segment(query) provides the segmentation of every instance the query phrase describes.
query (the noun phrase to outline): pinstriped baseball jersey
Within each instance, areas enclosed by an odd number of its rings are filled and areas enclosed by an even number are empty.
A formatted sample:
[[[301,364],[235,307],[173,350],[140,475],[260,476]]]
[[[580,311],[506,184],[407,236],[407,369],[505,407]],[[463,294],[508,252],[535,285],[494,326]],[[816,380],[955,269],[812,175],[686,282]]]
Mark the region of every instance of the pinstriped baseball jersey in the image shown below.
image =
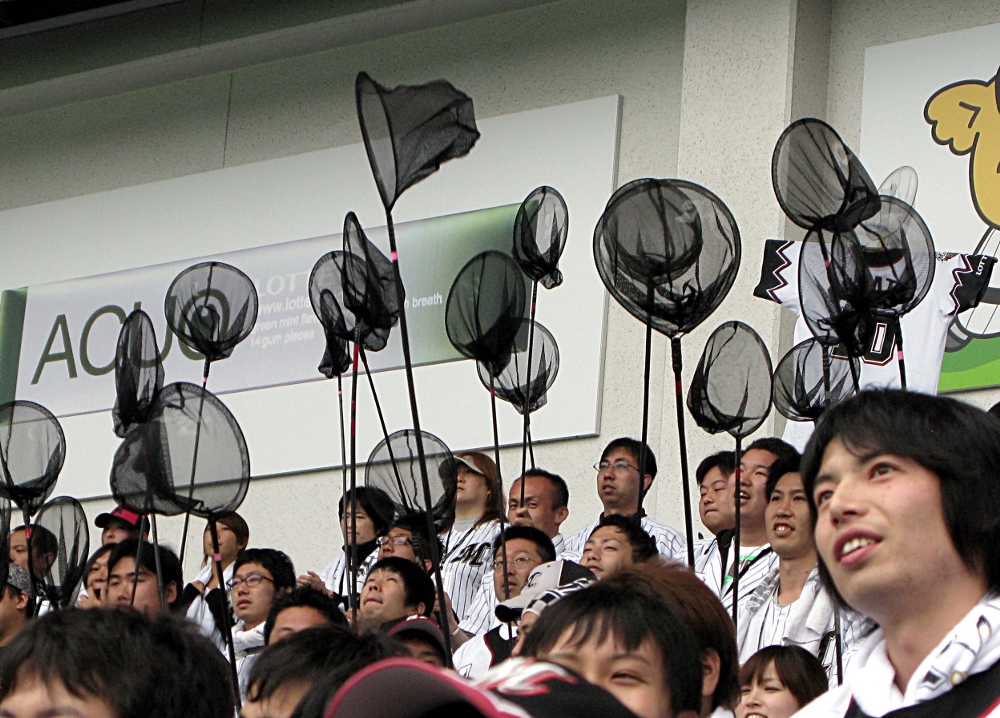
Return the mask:
[[[732,570],[735,552],[730,548],[727,557],[725,573],[721,564],[721,555],[716,538],[700,546],[696,555],[695,570],[710,589],[719,597],[727,611],[731,611],[733,600],[733,585],[729,575]],[[741,571],[739,582],[739,600],[741,608],[745,601],[772,569],[777,569],[778,559],[767,543],[754,551],[747,557],[748,547],[742,547],[740,553],[745,556],[740,563]]]
[[[350,580],[345,574],[346,570],[346,554],[342,551],[338,558],[328,564],[318,573],[327,589],[342,596],[347,596],[346,587]],[[355,588],[355,594],[359,595],[369,571],[378,560],[378,550],[375,549],[360,561]]]
[[[492,520],[476,526],[473,519],[455,521],[451,530],[441,536],[445,546],[445,552],[442,564],[442,577],[445,591],[451,599],[452,607],[460,622],[465,619],[482,584],[484,577],[491,575],[492,553],[492,542],[501,529],[498,521]]]
[[[642,528],[655,540],[658,552],[663,556],[683,563],[687,563],[686,546],[686,541],[681,533],[667,525],[648,517],[643,517],[641,521]],[[599,524],[600,518],[590,525],[578,531],[566,538],[564,551],[565,557],[578,562],[581,557],[587,540]]]
[[[502,624],[494,615],[498,603],[492,579],[492,573],[488,573],[483,578],[482,583],[468,611],[467,616],[460,624],[460,628],[471,635],[478,636]],[[558,533],[552,539],[556,554],[556,560],[564,558],[565,539]]]

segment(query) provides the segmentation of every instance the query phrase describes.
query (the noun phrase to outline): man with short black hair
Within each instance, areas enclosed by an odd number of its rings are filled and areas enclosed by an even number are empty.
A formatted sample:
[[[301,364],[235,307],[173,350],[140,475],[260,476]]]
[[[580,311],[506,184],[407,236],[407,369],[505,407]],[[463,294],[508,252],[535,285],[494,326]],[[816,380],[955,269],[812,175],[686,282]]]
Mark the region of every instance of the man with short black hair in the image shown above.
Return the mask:
[[[6,583],[0,590],[0,655],[2,655],[2,650],[30,620],[34,613],[35,599],[31,597],[32,591],[30,577],[27,570],[16,564],[10,563],[7,567]]]
[[[103,604],[111,608],[129,606],[154,619],[174,609],[178,602],[183,587],[183,576],[180,560],[174,552],[166,547],[144,542],[140,553],[138,539],[129,539],[115,545],[109,557],[107,566],[108,580]],[[162,594],[166,605],[166,611],[161,604],[160,586],[157,574],[157,559],[154,550],[159,554],[159,567],[162,574],[163,588]],[[138,552],[140,563],[137,570],[135,558]]]
[[[264,647],[266,619],[276,598],[292,590],[297,583],[293,564],[289,557],[280,550],[268,548],[251,548],[240,551],[234,563],[233,578],[227,583],[234,614],[238,620],[232,632],[241,697],[245,697],[249,672],[257,653]],[[219,645],[221,651],[228,651],[224,645]]]
[[[414,562],[423,567],[430,576],[434,568],[431,540],[428,534],[426,518],[423,513],[399,518],[394,522],[385,535],[379,537],[376,541],[378,548],[377,561],[392,556],[397,556]],[[444,546],[440,538],[435,533],[434,540],[437,544],[437,554],[439,558],[444,555]]]
[[[429,616],[434,606],[435,591],[433,582],[423,569],[411,561],[395,556],[391,556],[377,562],[371,569],[361,592],[361,599],[355,626],[360,632],[377,630],[388,622],[414,615]]]
[[[320,590],[307,585],[299,585],[290,591],[279,593],[274,599],[264,625],[264,645],[281,640],[297,632],[318,626],[333,625],[348,626],[348,621],[337,600]]]
[[[696,470],[696,479],[700,493],[699,510],[702,523],[715,537],[723,530],[733,529],[735,525],[735,511],[733,494],[729,490],[731,479],[735,471],[735,453],[731,451],[722,451],[711,455],[702,460]]]
[[[494,594],[498,603],[518,596],[532,572],[541,565],[554,561],[556,556],[552,541],[539,529],[529,526],[509,526],[494,540],[492,569]],[[516,631],[510,624],[503,623],[494,615],[490,628],[482,634],[471,638],[457,627],[453,628],[452,646],[458,646],[454,658],[456,670],[466,676],[475,678],[490,667],[509,657]]]
[[[561,525],[569,515],[568,504],[569,494],[565,481],[558,475],[536,467],[526,471],[524,476],[516,480],[509,489],[508,520],[511,526],[530,526],[538,529],[551,539],[557,559],[562,557],[565,541],[559,530]],[[488,573],[483,579],[480,589],[460,626],[463,632],[473,636],[482,634],[498,625],[495,616],[498,600],[493,584],[493,573]],[[520,501],[522,480],[524,484],[524,501]]]
[[[815,522],[815,541],[819,555],[821,580],[835,598],[874,620],[880,628],[858,647],[844,684],[822,695],[798,713],[802,716],[943,716],[956,717],[996,715],[1000,699],[1000,484],[995,476],[1000,462],[1000,423],[984,411],[952,398],[883,389],[864,392],[828,410],[818,423],[802,462],[802,478]]]
[[[638,512],[640,495],[649,490],[657,472],[657,464],[652,450],[641,442],[631,438],[623,437],[611,441],[603,451],[599,463],[594,466],[597,471],[597,489],[604,510],[597,520],[568,537],[565,544],[564,557],[578,560],[582,555],[585,544],[604,516],[613,515],[633,516]],[[654,538],[659,553],[667,558],[682,562],[687,562],[686,542],[682,534],[671,527],[648,517],[643,510],[641,528]],[[642,453],[645,453],[645,473],[640,478],[639,469]]]
[[[793,447],[780,439],[768,437],[754,440],[741,456],[739,475],[740,517],[740,546],[734,551],[734,535],[727,531],[722,532],[710,545],[701,549],[696,557],[695,570],[719,598],[727,609],[733,611],[733,577],[739,573],[739,601],[740,607],[758,585],[777,564],[777,559],[768,542],[765,526],[766,493],[765,489],[771,465],[780,459],[786,462],[797,463],[800,454]],[[732,497],[736,491],[735,474],[729,484],[728,491]]]
[[[619,515],[609,515],[603,517],[586,542],[580,564],[592,571],[599,581],[618,571],[648,562],[658,555],[656,543],[653,538],[639,527],[632,518]]]
[[[102,716],[106,718],[233,718],[234,702],[228,665],[210,641],[198,634],[196,628],[179,618],[164,616],[154,621],[137,612],[121,610],[64,610],[52,612],[30,623],[6,646],[0,665],[0,715],[12,718],[35,716]]]

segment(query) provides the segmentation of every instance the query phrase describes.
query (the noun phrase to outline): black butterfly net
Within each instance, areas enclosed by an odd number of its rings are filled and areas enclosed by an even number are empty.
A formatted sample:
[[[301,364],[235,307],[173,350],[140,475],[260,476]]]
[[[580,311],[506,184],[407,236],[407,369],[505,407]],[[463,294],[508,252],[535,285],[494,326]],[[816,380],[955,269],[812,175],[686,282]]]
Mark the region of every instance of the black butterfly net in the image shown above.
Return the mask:
[[[67,608],[75,600],[77,588],[83,578],[89,555],[90,542],[87,518],[81,504],[75,499],[63,496],[52,499],[42,506],[33,525],[29,528],[31,535],[28,541],[30,570],[36,578],[37,593],[47,599],[54,608]]]
[[[236,267],[219,262],[211,261],[197,264],[182,271],[173,281],[168,289],[165,301],[165,311],[168,324],[181,341],[202,354],[206,360],[206,373],[208,363],[229,357],[236,346],[251,333],[256,320],[258,308],[257,292],[250,278]]]
[[[348,284],[347,277],[358,279],[362,285],[349,290],[357,296],[365,293],[364,284],[368,275],[368,268],[365,260],[357,255],[338,250],[323,255],[313,267],[309,282],[310,298],[314,311],[327,334],[345,341],[358,343],[368,351],[379,351],[386,346],[392,324],[388,320],[380,321],[383,326],[373,326],[366,323],[363,317],[358,316],[346,306],[345,289]]]
[[[0,563],[4,558],[9,556],[9,539],[11,531],[12,504],[10,500],[5,497],[0,497],[0,531],[2,531],[2,535],[0,535]]]
[[[498,251],[487,251],[473,257],[456,276],[448,295],[445,316],[447,334],[454,348],[464,356],[481,362],[490,377],[497,377],[509,363],[514,349],[514,343],[521,329],[526,307],[526,286],[523,273],[511,257]]]
[[[742,439],[757,429],[764,421],[770,411],[772,400],[772,366],[770,356],[762,339],[750,326],[737,321],[728,321],[719,326],[708,339],[692,380],[688,398],[688,407],[700,427],[711,434],[726,432],[736,438],[736,485],[733,499],[736,520],[734,546],[739,546],[741,525],[740,495],[742,491],[739,469]],[[733,622],[737,622],[739,587],[739,571],[733,577]]]
[[[525,274],[534,282],[540,282],[547,290],[562,284],[563,276],[558,266],[568,235],[568,209],[562,195],[552,187],[542,186],[532,191],[519,207],[514,224],[512,255]]]
[[[25,516],[25,524],[51,494],[65,459],[66,445],[64,433],[58,421],[47,409],[32,401],[17,400],[0,405],[0,467],[4,484],[0,488],[0,494],[17,504]]]
[[[689,485],[681,383],[682,361],[680,337],[702,323],[721,303],[730,290],[739,269],[741,247],[739,231],[731,212],[716,195],[701,186],[680,179],[644,179],[631,181],[613,193],[594,231],[594,255],[599,274],[612,297],[647,326],[642,417],[642,443],[647,437],[652,329],[670,337],[676,390],[675,396],[689,564],[693,566],[693,517]],[[640,471],[645,471],[645,450],[639,458]],[[640,492],[640,510],[646,493]]]
[[[808,230],[822,229],[834,232],[848,231],[864,220],[873,216],[879,209],[879,193],[870,177],[856,156],[846,145],[834,129],[823,121],[813,118],[805,118],[792,123],[782,134],[776,144],[772,159],[772,182],[775,194],[785,214],[798,225]]]
[[[815,422],[825,410],[850,397],[855,393],[853,377],[859,372],[858,359],[853,357],[842,358],[832,353],[830,348],[815,338],[810,338],[796,345],[779,361],[773,376],[773,400],[775,408],[788,419],[801,422],[810,421]]]
[[[135,310],[127,317],[120,330],[115,360],[116,399],[112,412],[115,434],[123,439],[131,426],[146,421],[163,386],[164,372],[153,326],[149,316],[141,310]]]
[[[324,326],[325,345],[324,352],[317,370],[327,378],[340,377],[351,367],[352,361],[347,341],[334,335]]]
[[[480,136],[476,126],[472,99],[447,82],[440,80],[417,86],[400,86],[390,89],[375,82],[366,72],[357,74],[355,91],[359,120],[369,161],[385,208],[389,212],[403,191],[437,170],[444,161],[466,155]]]
[[[611,198],[595,229],[594,242],[595,261],[602,280],[613,297],[636,318],[669,337],[689,332],[714,311],[729,292],[739,267],[741,250],[738,227],[731,213],[718,197],[703,187],[683,180],[644,179],[631,182],[618,190]]]
[[[133,510],[169,513],[187,512],[206,518],[235,511],[246,496],[250,475],[249,454],[243,434],[236,420],[225,405],[211,393],[193,384],[180,382],[168,385],[161,394],[149,422],[141,426],[134,442],[130,433],[119,450],[112,473],[112,492]],[[152,502],[146,508],[141,504],[146,501]]]
[[[497,397],[511,404],[522,415],[534,412],[546,403],[548,390],[554,382],[559,368],[559,352],[557,344],[549,330],[539,323],[524,318],[513,346],[513,351],[507,364],[493,380],[492,385]],[[491,388],[491,379],[488,368],[479,362],[478,369],[480,380],[486,388]],[[530,337],[531,350],[529,359],[529,331],[534,335]]]
[[[397,282],[391,261],[368,239],[354,213],[350,211],[345,219],[343,238],[345,253],[362,261],[345,261],[342,267],[342,292],[344,308],[355,316],[357,323],[373,331],[384,332],[386,336],[399,320],[401,305],[400,288]]]
[[[410,516],[430,512],[434,522],[439,523],[445,518],[454,503],[456,486],[457,466],[451,452],[441,439],[427,432],[422,432],[421,436],[430,486],[430,501],[429,506],[422,485],[416,434],[411,428],[392,433],[375,447],[368,458],[365,470],[365,487],[383,491],[391,500],[396,516]]]
[[[730,321],[722,324],[709,337],[691,382],[688,397],[688,407],[697,424],[710,434],[726,432],[737,438],[746,437],[761,425],[770,411],[772,394],[772,365],[765,343],[752,328],[742,322]]]

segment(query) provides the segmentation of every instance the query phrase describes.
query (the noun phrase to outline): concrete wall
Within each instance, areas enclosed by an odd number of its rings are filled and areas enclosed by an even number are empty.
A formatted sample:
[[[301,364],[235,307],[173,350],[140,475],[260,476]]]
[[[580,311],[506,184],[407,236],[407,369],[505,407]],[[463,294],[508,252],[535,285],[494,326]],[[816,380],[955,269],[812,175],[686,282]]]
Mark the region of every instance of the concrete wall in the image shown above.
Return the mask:
[[[150,17],[123,19],[65,34],[0,76],[0,176],[0,207],[4,209],[357,142],[352,79],[360,68],[390,85],[446,77],[474,97],[478,116],[485,117],[613,94],[623,96],[618,183],[642,176],[680,176],[706,185],[729,203],[743,234],[743,267],[735,289],[714,317],[684,340],[685,387],[708,334],[720,321],[736,317],[755,326],[777,358],[790,345],[790,321],[775,306],[748,298],[757,276],[762,242],[787,230],[770,187],[770,158],[775,140],[791,119],[806,115],[827,116],[851,145],[858,146],[865,47],[1000,21],[996,2],[969,0],[960,4],[899,0],[642,0],[564,0],[560,2],[511,2],[490,11],[474,0],[448,0],[451,16],[429,15],[432,3],[353,4],[369,13],[339,17],[332,8],[308,17],[283,14],[262,0],[245,13],[229,5],[208,3],[214,12],[195,20],[189,2],[166,7]],[[538,464],[562,473],[572,486],[570,530],[581,526],[600,511],[590,467],[608,439],[639,433],[643,327],[612,302],[608,309],[601,437],[538,446]],[[318,569],[336,550],[334,510],[339,476],[320,472],[255,481],[242,511],[252,526],[252,544],[277,546],[289,551],[300,569]],[[650,441],[663,467],[650,499],[651,513],[680,527],[682,520],[670,358],[664,339],[654,341]],[[708,437],[687,416],[691,465],[710,451],[732,447],[729,437]],[[181,525],[173,520],[161,522],[162,538],[176,544]],[[0,42],[0,53],[32,47],[29,39]],[[983,406],[996,400],[995,392],[975,392],[966,398]],[[782,423],[771,416],[760,433],[780,430]],[[88,502],[87,511],[93,516],[108,502]],[[504,453],[505,467],[520,461],[513,451]],[[153,20],[170,16],[157,34]]]

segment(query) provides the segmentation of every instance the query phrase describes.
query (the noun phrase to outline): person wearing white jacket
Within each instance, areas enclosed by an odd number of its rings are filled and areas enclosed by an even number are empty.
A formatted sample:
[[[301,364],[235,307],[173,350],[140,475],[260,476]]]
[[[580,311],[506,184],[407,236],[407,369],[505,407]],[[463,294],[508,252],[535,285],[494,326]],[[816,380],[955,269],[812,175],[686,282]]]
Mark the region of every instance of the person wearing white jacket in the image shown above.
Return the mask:
[[[1000,483],[996,474],[1000,461],[1000,422],[985,412],[955,399],[892,390],[867,391],[829,410],[819,422],[802,461],[802,475],[816,520],[815,533],[822,579],[836,599],[871,618],[881,627],[860,646],[843,685],[826,693],[802,709],[797,716],[899,716],[1000,716]]]

